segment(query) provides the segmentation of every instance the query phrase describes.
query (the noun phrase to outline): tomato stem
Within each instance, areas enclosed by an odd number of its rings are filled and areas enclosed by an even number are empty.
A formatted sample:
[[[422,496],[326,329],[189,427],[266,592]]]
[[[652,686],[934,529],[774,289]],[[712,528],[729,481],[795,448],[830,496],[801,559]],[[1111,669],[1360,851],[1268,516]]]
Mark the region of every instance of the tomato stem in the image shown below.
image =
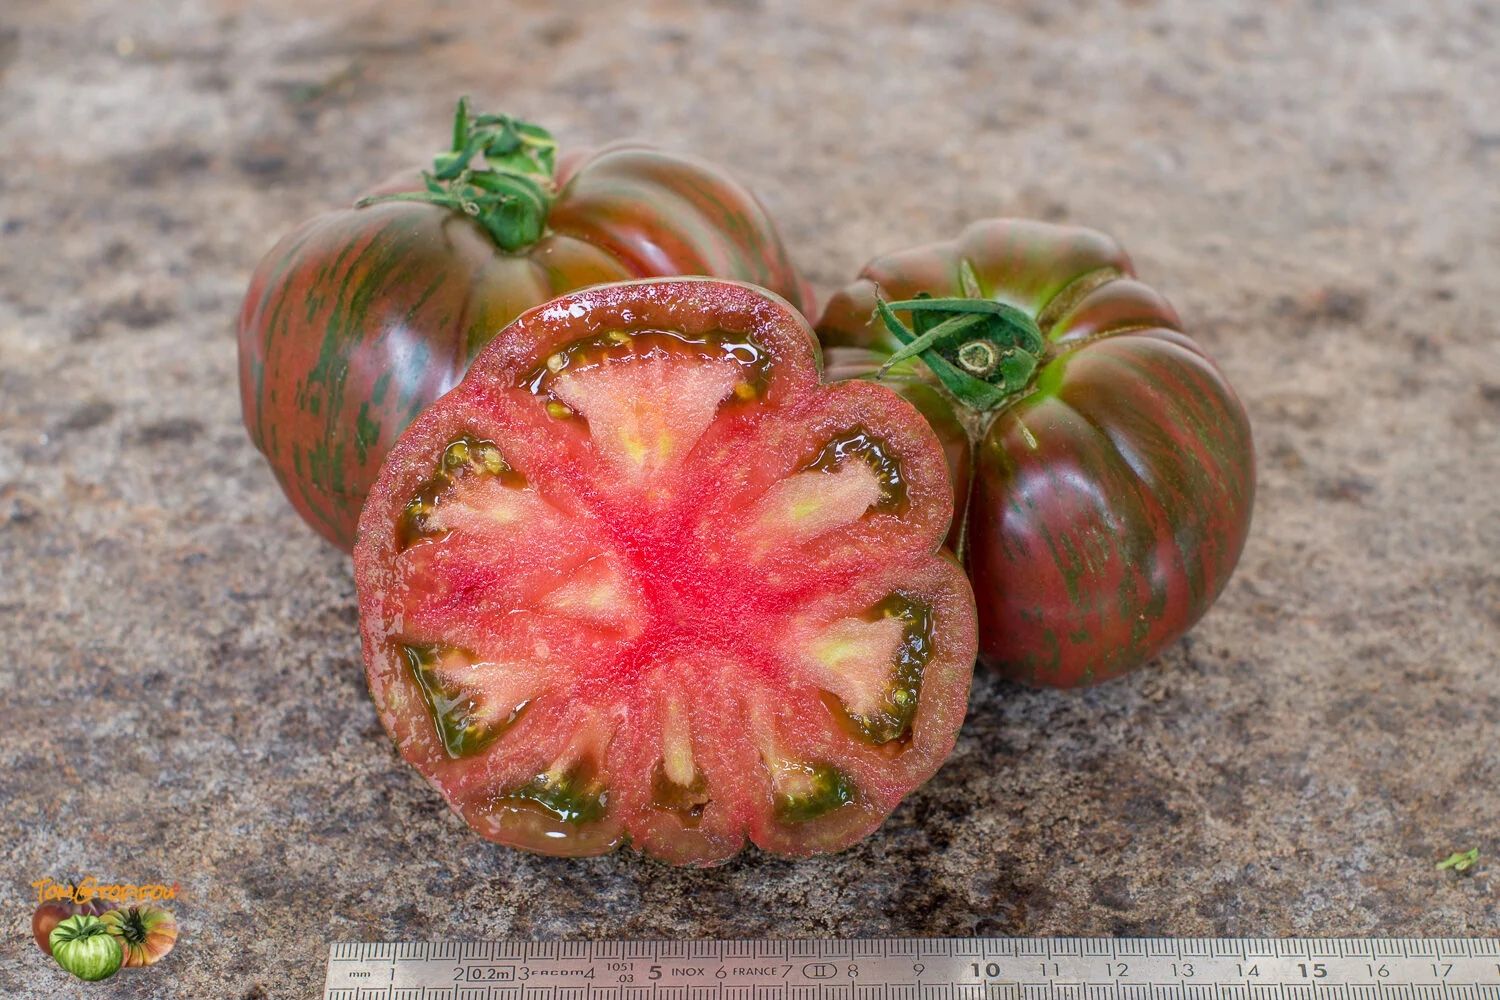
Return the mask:
[[[451,148],[436,155],[432,170],[423,172],[424,190],[370,196],[357,201],[356,208],[384,202],[406,201],[428,203],[465,213],[477,221],[504,252],[518,252],[541,239],[555,194],[556,142],[544,128],[503,114],[472,115],[466,97],[459,99],[454,116]]]
[[[986,299],[954,298],[939,299],[924,295],[911,299],[892,302],[877,299],[877,312],[886,327],[904,346],[888,358],[876,377],[884,376],[892,367],[913,358],[920,358],[963,406],[982,412],[997,408],[1027,387],[1045,349],[1045,341],[1033,317],[1012,306]],[[913,317],[910,328],[895,314],[899,309]]]

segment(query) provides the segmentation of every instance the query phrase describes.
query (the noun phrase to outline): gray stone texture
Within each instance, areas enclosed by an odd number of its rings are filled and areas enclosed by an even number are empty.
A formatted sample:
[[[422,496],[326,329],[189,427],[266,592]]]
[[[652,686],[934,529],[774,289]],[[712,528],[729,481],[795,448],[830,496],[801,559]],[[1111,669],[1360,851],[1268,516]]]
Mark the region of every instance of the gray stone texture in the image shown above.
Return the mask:
[[[182,943],[163,967],[116,979],[90,996],[249,998],[315,995],[330,939],[740,935],[1476,935],[1500,932],[1500,336],[1500,8],[1486,2],[782,3],[588,3],[5,0],[0,28],[0,994],[28,999],[72,990],[27,939],[32,880],[44,876],[182,882]],[[1239,571],[1204,622],[1141,674],[1082,694],[1033,691],[981,678],[954,758],[871,839],[843,855],[799,863],[751,853],[712,872],[673,870],[629,854],[578,863],[521,855],[473,837],[387,743],[363,688],[350,564],[298,521],[240,427],[232,321],[251,266],[282,232],[442,145],[453,98],[460,93],[547,124],[570,146],[634,135],[730,164],[769,204],[808,275],[825,295],[875,253],[953,234],[969,219],[1009,213],[1090,224],[1118,235],[1239,387],[1254,421],[1260,465],[1255,525]],[[1436,860],[1475,845],[1485,853],[1467,876],[1435,870]]]

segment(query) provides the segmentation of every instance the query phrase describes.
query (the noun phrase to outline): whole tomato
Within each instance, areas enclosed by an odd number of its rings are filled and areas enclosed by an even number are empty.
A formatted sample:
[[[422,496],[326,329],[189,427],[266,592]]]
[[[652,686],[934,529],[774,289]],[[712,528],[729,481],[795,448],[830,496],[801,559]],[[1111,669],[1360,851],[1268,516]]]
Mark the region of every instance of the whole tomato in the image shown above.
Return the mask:
[[[831,371],[846,377],[879,377],[910,397],[942,433],[956,422],[967,428],[971,453],[949,446],[957,509],[964,514],[956,540],[979,601],[981,658],[1002,674],[1031,684],[1071,687],[1101,682],[1135,669],[1191,627],[1215,600],[1235,567],[1248,531],[1254,490],[1254,463],[1249,421],[1232,388],[1159,294],[1137,280],[1127,254],[1108,236],[1081,228],[1005,219],[972,224],[958,239],[881,257],[829,301],[818,327]]]
[[[172,914],[162,908],[146,905],[121,906],[105,912],[100,916],[109,934],[117,939],[122,949],[124,967],[140,967],[153,964],[166,956],[173,948],[178,936],[178,926]]]
[[[75,976],[86,981],[100,981],[112,977],[121,967],[124,957],[121,945],[107,930],[105,924],[96,916],[79,914],[64,919],[50,932],[49,939],[52,955],[61,967]]]
[[[705,275],[754,282],[811,311],[811,302],[768,215],[753,195],[719,168],[702,160],[626,143],[558,158],[552,136],[536,126],[502,115],[474,115],[459,101],[451,149],[438,156],[430,172],[397,178],[350,208],[319,215],[285,237],[263,258],[252,278],[238,320],[240,383],[245,424],[295,507],[314,528],[340,548],[351,550],[360,508],[387,451],[414,416],[459,381],[475,354],[522,312],[568,291],[598,283],[652,276]]]

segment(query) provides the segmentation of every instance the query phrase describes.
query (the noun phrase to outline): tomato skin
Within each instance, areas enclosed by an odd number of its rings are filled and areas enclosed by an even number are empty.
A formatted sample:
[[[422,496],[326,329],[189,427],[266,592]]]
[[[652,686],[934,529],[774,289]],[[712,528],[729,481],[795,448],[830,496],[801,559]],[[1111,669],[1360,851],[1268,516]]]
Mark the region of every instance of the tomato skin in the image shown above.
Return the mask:
[[[416,414],[457,383],[477,352],[520,313],[562,293],[597,283],[643,277],[700,274],[757,282],[810,310],[807,288],[791,265],[773,224],[753,195],[717,167],[703,161],[629,144],[568,156],[559,164],[556,195],[542,239],[516,253],[502,252],[476,222],[447,208],[414,202],[385,202],[321,214],[285,237],[263,258],[252,277],[238,320],[240,380],[244,423],[297,510],[320,534],[345,551],[351,550],[361,505],[390,446]],[[409,175],[382,186],[375,193],[415,190],[421,182]]]
[[[979,606],[981,659],[1000,674],[1026,683],[1067,688],[1102,682],[1140,667],[1190,628],[1218,597],[1238,561],[1249,527],[1254,489],[1254,457],[1248,418],[1233,390],[1201,348],[1180,331],[1180,319],[1161,296],[1135,279],[1130,259],[1112,239],[1091,230],[1018,220],[990,220],[969,226],[958,239],[879,258],[829,301],[818,328],[824,345],[889,355],[901,344],[873,315],[877,295],[894,302],[918,296],[988,298],[1016,307],[1035,319],[1048,345],[1029,387],[991,414],[958,411],[974,442],[972,476],[953,465],[956,495],[968,499],[961,548]]]

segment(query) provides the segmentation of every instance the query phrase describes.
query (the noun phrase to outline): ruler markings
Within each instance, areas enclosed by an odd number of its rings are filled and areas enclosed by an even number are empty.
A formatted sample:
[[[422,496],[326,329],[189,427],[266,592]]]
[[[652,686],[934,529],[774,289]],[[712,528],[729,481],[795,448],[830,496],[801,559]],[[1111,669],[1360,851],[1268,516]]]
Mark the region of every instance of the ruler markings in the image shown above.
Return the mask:
[[[848,939],[591,941],[346,942],[330,945],[325,997],[329,1000],[1009,1000],[1462,1000],[1500,1000],[1500,943],[1494,939],[1326,938],[1305,939],[1071,938]]]

